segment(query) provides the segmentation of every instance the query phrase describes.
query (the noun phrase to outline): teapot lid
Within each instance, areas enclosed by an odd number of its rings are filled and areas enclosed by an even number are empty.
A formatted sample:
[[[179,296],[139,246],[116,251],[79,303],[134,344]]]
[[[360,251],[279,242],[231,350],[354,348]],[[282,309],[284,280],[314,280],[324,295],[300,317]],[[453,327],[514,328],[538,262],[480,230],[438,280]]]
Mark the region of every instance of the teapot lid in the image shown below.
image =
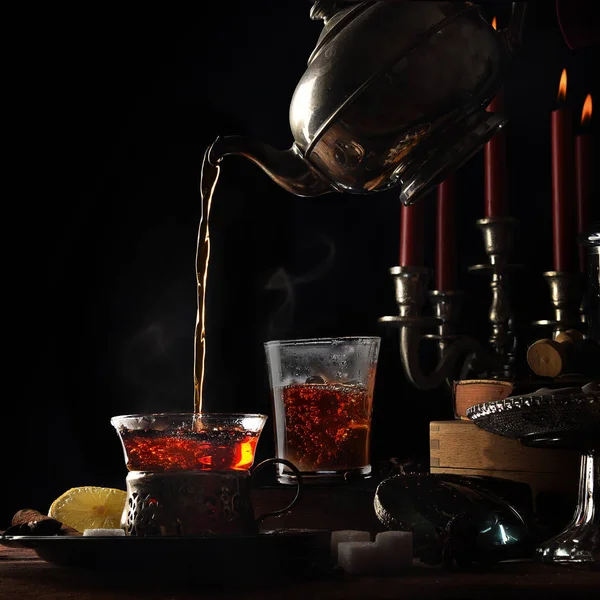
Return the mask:
[[[342,8],[338,8],[339,3],[334,0],[316,0],[311,10],[310,17],[313,20],[324,20],[324,26],[316,45],[308,60],[308,65],[312,62],[314,58],[321,50],[325,46],[334,39],[341,30],[346,27],[372,4],[372,2],[358,1]]]
[[[314,0],[310,13],[310,18],[313,20],[321,20],[326,21],[339,10],[338,5],[343,2],[347,4],[352,3],[359,3],[365,0]]]

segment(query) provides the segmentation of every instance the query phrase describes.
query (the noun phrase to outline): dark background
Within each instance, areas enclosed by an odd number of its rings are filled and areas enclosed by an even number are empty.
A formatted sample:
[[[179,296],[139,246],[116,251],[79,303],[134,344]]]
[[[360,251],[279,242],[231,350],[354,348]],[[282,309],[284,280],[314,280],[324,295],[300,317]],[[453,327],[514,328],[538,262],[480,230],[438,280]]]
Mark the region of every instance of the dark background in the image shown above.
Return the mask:
[[[5,262],[11,283],[4,288],[6,345],[2,464],[6,483],[0,506],[0,528],[6,526],[13,512],[26,506],[45,511],[53,499],[72,486],[97,485],[124,488],[125,469],[120,443],[108,420],[114,415],[144,411],[193,410],[193,339],[196,306],[194,260],[200,209],[198,182],[203,151],[218,135],[248,134],[285,149],[292,144],[287,115],[291,96],[322,26],[308,19],[308,1],[203,2],[192,13],[142,4],[127,8],[85,4],[76,9],[35,9],[15,26],[18,40],[10,57],[15,70],[14,107],[4,116],[14,132],[6,178],[15,184],[5,196]],[[452,416],[447,392],[421,393],[407,385],[399,361],[396,336],[378,326],[377,318],[396,313],[389,268],[398,263],[400,204],[394,191],[366,197],[332,195],[306,200],[285,193],[248,161],[233,156],[225,161],[211,217],[212,255],[208,289],[206,410],[271,412],[262,342],[269,339],[337,335],[379,335],[383,337],[375,396],[373,459],[427,456],[428,421]],[[511,213],[522,222],[514,259],[527,267],[515,281],[514,301],[522,344],[540,334],[526,327],[531,320],[548,317],[550,308],[542,272],[552,267],[550,201],[550,112],[554,107],[561,69],[568,67],[568,103],[578,116],[586,93],[593,91],[598,47],[569,51],[560,34],[552,2],[530,3],[523,50],[506,83]],[[485,338],[489,293],[486,280],[467,274],[467,266],[483,260],[482,242],[473,222],[483,216],[483,161],[480,153],[459,171],[458,231],[460,286],[468,291],[464,328]],[[433,267],[435,202],[427,198],[426,263]],[[506,25],[508,5],[487,4],[483,11]],[[260,458],[273,454],[271,426],[267,426],[259,447]]]

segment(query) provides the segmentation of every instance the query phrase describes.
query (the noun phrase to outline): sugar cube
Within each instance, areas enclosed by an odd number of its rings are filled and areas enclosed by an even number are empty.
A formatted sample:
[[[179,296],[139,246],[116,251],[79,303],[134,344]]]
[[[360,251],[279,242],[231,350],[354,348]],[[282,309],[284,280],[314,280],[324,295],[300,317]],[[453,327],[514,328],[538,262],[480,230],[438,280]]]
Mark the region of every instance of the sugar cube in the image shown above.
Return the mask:
[[[354,575],[365,575],[377,573],[381,570],[380,558],[374,542],[356,541],[338,543],[338,563],[341,568],[349,574]]]
[[[94,536],[99,537],[97,536],[107,537],[105,536],[120,537],[125,536],[125,530],[118,528],[100,528],[96,529],[85,529],[82,536],[88,536],[92,537]]]
[[[331,532],[331,554],[334,561],[337,561],[338,549],[338,544],[342,542],[371,542],[371,536],[368,531],[348,530],[340,530]]]
[[[386,531],[376,535],[374,544],[379,555],[384,570],[392,572],[398,569],[407,567],[412,564],[412,556],[413,552],[412,543],[412,533],[404,531]]]

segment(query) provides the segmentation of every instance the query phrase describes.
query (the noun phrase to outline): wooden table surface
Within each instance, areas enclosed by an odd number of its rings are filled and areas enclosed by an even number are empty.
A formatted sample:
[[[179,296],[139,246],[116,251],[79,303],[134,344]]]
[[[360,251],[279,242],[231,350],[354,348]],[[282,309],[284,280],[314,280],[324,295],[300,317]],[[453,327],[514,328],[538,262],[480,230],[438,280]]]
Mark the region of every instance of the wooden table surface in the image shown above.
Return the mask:
[[[580,568],[547,566],[534,563],[504,563],[479,572],[463,572],[413,568],[400,577],[361,577],[339,576],[317,581],[285,582],[249,586],[208,587],[203,584],[200,565],[197,576],[176,586],[160,584],[150,573],[147,585],[139,585],[138,579],[128,581],[108,573],[91,572],[56,566],[42,561],[32,550],[0,547],[0,599],[5,600],[111,600],[158,599],[183,600],[195,598],[226,600],[230,599],[247,600],[311,600],[315,598],[383,600],[402,599],[497,599],[515,600],[600,598],[600,572]]]

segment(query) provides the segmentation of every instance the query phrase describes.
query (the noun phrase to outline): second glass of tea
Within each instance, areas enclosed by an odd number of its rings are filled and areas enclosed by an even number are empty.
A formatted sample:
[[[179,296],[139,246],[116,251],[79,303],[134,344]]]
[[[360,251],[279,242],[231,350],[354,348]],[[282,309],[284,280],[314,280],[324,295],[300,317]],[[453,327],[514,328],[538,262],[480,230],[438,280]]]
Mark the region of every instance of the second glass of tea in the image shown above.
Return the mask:
[[[370,441],[373,394],[380,343],[380,337],[342,337],[338,338],[317,338],[266,342],[265,347],[271,388],[275,426],[276,456],[292,462],[301,472],[305,481],[317,483],[335,482],[354,476],[367,476],[371,474],[370,453]],[[279,483],[290,484],[296,480],[284,465],[277,465]]]

